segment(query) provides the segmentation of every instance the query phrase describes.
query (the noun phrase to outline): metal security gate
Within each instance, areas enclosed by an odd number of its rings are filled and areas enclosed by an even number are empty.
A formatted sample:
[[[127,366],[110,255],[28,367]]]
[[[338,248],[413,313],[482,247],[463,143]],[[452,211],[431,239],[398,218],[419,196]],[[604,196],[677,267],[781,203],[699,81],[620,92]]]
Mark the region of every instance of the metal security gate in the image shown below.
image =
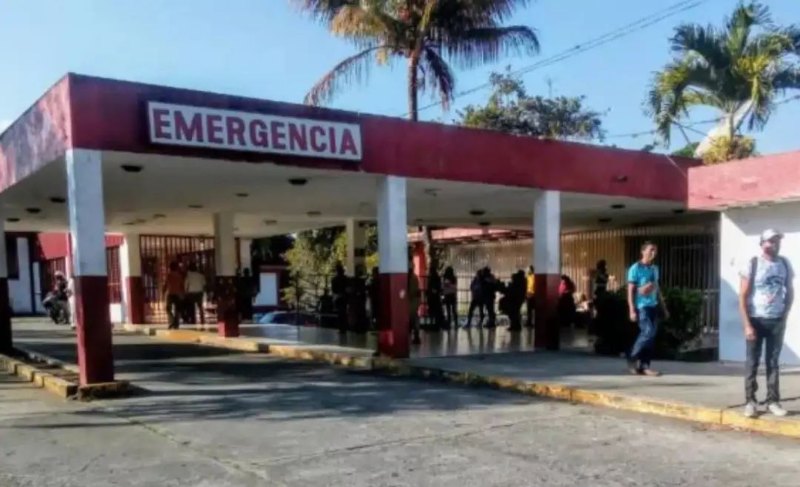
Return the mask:
[[[164,297],[162,290],[171,262],[177,262],[183,273],[193,262],[198,268],[199,272],[203,273],[209,286],[213,286],[215,275],[214,237],[197,237],[142,235],[140,239],[140,245],[142,276],[145,296],[145,310],[144,314],[146,323],[167,323],[167,318]]]
[[[109,304],[120,304],[122,300],[121,271],[120,258],[120,247],[106,247],[106,256],[107,272],[108,288]]]

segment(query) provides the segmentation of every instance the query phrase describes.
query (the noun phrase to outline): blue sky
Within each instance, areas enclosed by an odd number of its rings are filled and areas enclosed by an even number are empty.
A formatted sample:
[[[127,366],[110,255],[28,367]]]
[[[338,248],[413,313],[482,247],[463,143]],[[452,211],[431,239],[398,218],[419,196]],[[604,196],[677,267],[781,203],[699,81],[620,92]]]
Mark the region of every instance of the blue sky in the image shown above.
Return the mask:
[[[301,15],[287,0],[117,0],[6,0],[0,8],[0,43],[4,48],[6,70],[0,80],[0,121],[13,120],[66,71],[292,102],[301,102],[306,90],[337,61],[354,52],[352,45],[331,36],[324,27]],[[670,59],[667,39],[676,25],[683,22],[718,23],[734,6],[737,0],[707,0],[702,5],[606,45],[525,75],[524,79],[531,94],[586,95],[588,107],[609,112],[603,120],[609,135],[645,131],[654,128],[641,109],[651,74]],[[508,23],[530,25],[538,31],[543,50],[537,57],[505,59],[496,65],[457,72],[458,91],[484,83],[491,71],[526,66],[674,4],[678,0],[535,0]],[[355,85],[340,94],[330,106],[344,109],[400,116],[405,112],[405,70],[401,61],[392,66],[372,69],[369,84]],[[764,132],[757,134],[759,152],[768,153],[800,149],[797,126],[800,115],[800,100],[781,106]],[[447,114],[437,107],[424,111],[421,118],[450,122],[456,115],[456,110],[467,103],[483,103],[489,91],[484,90],[458,100]],[[780,23],[800,23],[800,0],[766,0]],[[652,136],[610,137],[606,143],[637,149],[652,141]],[[708,118],[709,113],[693,113],[693,121]],[[681,136],[675,133],[675,145],[682,145]],[[422,105],[434,101],[425,93]]]

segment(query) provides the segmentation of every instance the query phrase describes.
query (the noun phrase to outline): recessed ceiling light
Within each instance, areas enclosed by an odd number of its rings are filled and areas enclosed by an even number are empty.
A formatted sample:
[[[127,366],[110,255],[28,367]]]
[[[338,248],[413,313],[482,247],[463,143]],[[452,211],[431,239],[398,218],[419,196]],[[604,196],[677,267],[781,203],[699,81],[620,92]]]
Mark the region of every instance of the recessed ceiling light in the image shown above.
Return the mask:
[[[154,220],[155,219],[161,219],[166,217],[166,215],[161,213],[157,213],[153,215]]]
[[[308,180],[305,178],[292,178],[287,181],[292,185],[295,186],[303,186],[307,184]]]
[[[203,207],[203,205],[197,204],[191,204],[187,206],[192,209],[202,209]]]
[[[262,222],[266,225],[273,225],[277,224],[277,220],[271,219],[267,219]]]
[[[470,211],[470,215],[475,216],[481,216],[485,214],[485,211],[480,209],[475,209]]]
[[[10,217],[6,219],[6,222],[13,223],[15,223],[20,221],[20,218],[14,217]]]
[[[35,214],[41,213],[41,208],[31,207],[30,208],[26,208],[26,210],[28,213]]]
[[[423,192],[424,194],[435,197],[438,195],[439,190],[436,188],[427,188],[423,190]]]
[[[678,209],[674,209],[671,211],[675,214],[683,214],[687,211],[686,210],[681,208],[676,208]]]
[[[319,211],[310,211],[306,214],[310,217],[316,217],[321,215],[321,212]]]
[[[245,192],[238,192],[240,193],[236,193],[236,196],[240,198],[245,198],[249,196],[249,194]]]
[[[121,167],[123,171],[131,173],[137,173],[141,172],[144,168],[140,165],[128,164],[122,164]]]
[[[624,209],[626,206],[623,204],[612,204],[611,207],[613,209]]]
[[[487,227],[491,225],[491,223],[487,221],[482,221],[484,222],[479,222],[479,225],[482,227]]]
[[[610,218],[601,218],[597,220],[599,221],[597,222],[602,223],[609,223],[613,220]]]
[[[62,204],[66,202],[66,199],[63,197],[57,196],[53,196],[55,197],[50,197],[49,200],[53,203]]]

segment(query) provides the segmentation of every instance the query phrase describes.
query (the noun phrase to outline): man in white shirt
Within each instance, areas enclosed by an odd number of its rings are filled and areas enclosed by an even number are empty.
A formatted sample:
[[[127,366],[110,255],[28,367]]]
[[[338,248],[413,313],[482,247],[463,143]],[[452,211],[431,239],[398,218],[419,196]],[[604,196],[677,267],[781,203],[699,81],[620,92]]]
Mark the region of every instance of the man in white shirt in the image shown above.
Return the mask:
[[[205,324],[203,308],[203,298],[206,287],[206,279],[204,275],[199,272],[195,263],[191,263],[188,268],[188,271],[185,278],[186,306],[188,307],[187,312],[191,324],[197,323],[197,314],[199,310],[200,323]]]

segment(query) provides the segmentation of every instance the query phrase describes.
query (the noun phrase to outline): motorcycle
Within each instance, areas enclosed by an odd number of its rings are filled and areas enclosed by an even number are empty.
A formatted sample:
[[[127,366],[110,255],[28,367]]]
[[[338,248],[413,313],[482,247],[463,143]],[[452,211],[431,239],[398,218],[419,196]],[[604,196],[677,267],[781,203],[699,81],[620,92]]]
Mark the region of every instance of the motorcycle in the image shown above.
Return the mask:
[[[71,316],[68,296],[66,299],[63,295],[59,296],[57,293],[49,292],[42,303],[48,315],[54,324],[60,324],[69,325],[71,322]]]

